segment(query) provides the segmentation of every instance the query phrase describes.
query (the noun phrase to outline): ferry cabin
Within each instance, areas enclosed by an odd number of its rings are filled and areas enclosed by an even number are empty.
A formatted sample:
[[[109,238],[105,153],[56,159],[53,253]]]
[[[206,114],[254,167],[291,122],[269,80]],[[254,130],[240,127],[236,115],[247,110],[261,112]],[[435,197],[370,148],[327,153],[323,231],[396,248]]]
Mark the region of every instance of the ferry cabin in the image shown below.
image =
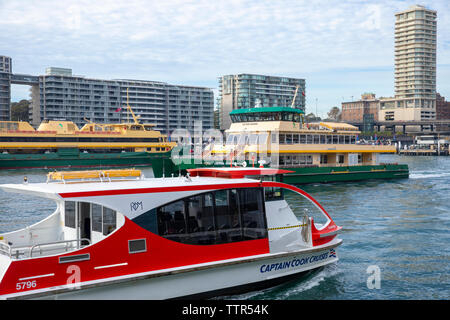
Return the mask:
[[[89,122],[79,129],[76,124],[71,121],[61,120],[44,120],[36,130],[28,122],[16,121],[4,121],[0,122],[0,152],[19,153],[36,152],[40,153],[57,151],[58,149],[73,148],[88,152],[110,152],[133,151],[161,152],[170,151],[175,144],[167,141],[167,136],[161,134],[160,132],[153,130],[154,125],[150,124],[132,123],[108,124],[101,124]]]
[[[378,164],[378,153],[396,153],[395,146],[384,146],[362,145],[358,144],[358,136],[360,132],[356,127],[343,123],[324,122],[303,124],[303,111],[298,109],[283,107],[270,107],[265,108],[238,109],[231,112],[232,125],[226,132],[227,138],[225,147],[215,147],[213,153],[224,155],[228,161],[232,158],[237,161],[244,160],[251,164],[263,160],[272,166],[285,167],[303,167],[307,166],[326,167],[361,165],[373,165]]]

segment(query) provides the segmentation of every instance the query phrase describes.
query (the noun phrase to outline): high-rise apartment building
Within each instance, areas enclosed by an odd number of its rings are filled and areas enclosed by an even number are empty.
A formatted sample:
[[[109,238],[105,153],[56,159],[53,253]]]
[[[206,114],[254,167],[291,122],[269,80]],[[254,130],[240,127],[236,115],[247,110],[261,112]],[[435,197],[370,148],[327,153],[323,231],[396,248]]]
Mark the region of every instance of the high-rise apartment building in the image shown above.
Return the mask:
[[[395,98],[388,98],[380,100],[380,116],[381,120],[428,120],[436,118],[436,15],[436,11],[428,9],[419,5],[415,5],[404,11],[395,14],[396,19],[395,26]]]
[[[128,101],[134,113],[140,117],[140,121],[154,124],[156,130],[169,134],[178,128],[186,129],[194,133],[194,126],[198,127],[200,122],[203,130],[213,129],[214,94],[211,88],[174,85],[162,82],[142,80],[113,80],[95,79],[73,75],[71,69],[50,67],[46,69],[46,74],[38,76],[20,75],[11,74],[10,69],[3,73],[0,65],[0,107],[5,110],[5,116],[0,120],[9,120],[10,98],[10,83],[31,85],[31,108],[30,113],[31,123],[36,127],[45,119],[66,119],[74,122],[80,127],[85,124],[87,120],[99,123],[119,123],[128,120],[132,121],[131,115],[127,113],[126,105]],[[11,65],[10,59],[7,65]],[[2,78],[5,73],[6,79]]]
[[[226,75],[219,78],[219,115],[220,129],[225,130],[229,128],[231,124],[230,112],[235,109],[259,107],[291,107],[293,102],[293,107],[300,109],[305,110],[305,79],[249,74],[238,74],[236,75]],[[298,86],[297,95],[294,101],[294,95]]]
[[[10,106],[11,88],[11,84],[10,79],[12,70],[11,59],[10,57],[0,56],[0,121],[6,121],[10,119]]]

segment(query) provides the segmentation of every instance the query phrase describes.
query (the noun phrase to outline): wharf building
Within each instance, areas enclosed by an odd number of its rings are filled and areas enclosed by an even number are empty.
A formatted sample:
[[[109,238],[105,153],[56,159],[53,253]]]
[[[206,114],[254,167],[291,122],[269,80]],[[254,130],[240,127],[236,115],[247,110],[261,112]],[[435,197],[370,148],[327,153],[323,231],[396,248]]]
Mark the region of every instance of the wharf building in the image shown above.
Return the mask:
[[[377,96],[373,93],[365,93],[361,95],[361,99],[356,101],[342,102],[342,106],[341,119],[344,122],[354,123],[358,123],[362,124],[361,131],[372,131],[374,123],[378,121],[379,107],[380,99],[375,97]]]
[[[118,123],[133,119],[126,109],[127,101],[141,122],[155,124],[154,129],[167,134],[178,128],[186,129],[193,133],[195,123],[201,122],[202,130],[213,128],[214,96],[212,89],[203,87],[176,85],[155,81],[119,79],[112,80],[96,79],[73,75],[71,69],[50,67],[46,69],[45,75],[36,76],[11,74],[11,58],[8,62],[9,69],[0,67],[0,120],[10,120],[10,114],[11,84],[17,83],[31,86],[31,98],[30,117],[32,126],[37,126],[45,119],[63,119],[73,121],[80,127],[88,121],[100,123]]]
[[[436,23],[436,11],[428,9],[419,5],[415,5],[404,11],[395,14],[395,98],[380,98],[380,119],[388,121],[413,121],[436,120],[436,33],[437,28]]]
[[[449,120],[450,118],[450,101],[446,101],[444,96],[443,98],[438,92],[436,95],[436,119],[439,120]]]
[[[231,124],[230,111],[237,109],[244,109],[258,107],[293,107],[305,111],[305,80],[303,79],[253,74],[237,74],[235,75],[225,75],[219,78],[219,95],[218,99],[219,111],[218,117],[220,130],[225,130],[229,128]],[[298,94],[295,96],[296,90]]]

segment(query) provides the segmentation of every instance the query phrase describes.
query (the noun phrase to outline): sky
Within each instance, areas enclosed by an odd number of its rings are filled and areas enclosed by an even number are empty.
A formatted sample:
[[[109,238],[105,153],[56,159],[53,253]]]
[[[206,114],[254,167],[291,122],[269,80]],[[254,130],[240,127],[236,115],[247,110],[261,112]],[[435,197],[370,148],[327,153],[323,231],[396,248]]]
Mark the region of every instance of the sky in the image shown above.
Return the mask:
[[[231,0],[224,1],[208,0],[129,0],[125,1],[93,0],[64,1],[56,0],[0,0],[0,54],[13,58],[13,73],[42,75],[49,66],[71,68],[74,74],[96,79],[132,79],[160,81],[172,84],[200,86],[212,88],[217,98],[218,77],[228,74],[248,73],[301,78],[306,80],[306,113],[317,113],[324,118],[333,105],[340,107],[343,101],[357,100],[363,92],[371,92],[385,97],[394,95],[394,14],[418,3],[437,12],[437,91],[450,100],[450,0],[415,1],[385,0],[374,1],[352,0]],[[30,98],[28,86],[13,85],[12,102]]]

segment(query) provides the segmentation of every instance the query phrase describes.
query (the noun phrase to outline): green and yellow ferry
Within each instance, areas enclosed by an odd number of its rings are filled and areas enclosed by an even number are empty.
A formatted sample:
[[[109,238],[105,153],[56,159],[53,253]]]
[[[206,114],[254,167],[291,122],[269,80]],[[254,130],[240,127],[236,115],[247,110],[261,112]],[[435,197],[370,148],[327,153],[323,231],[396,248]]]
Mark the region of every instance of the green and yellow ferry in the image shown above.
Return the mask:
[[[71,121],[59,120],[46,120],[35,130],[28,122],[18,121],[0,121],[0,169],[39,168],[72,168],[152,166],[155,177],[162,176],[164,172],[165,162],[170,162],[171,149],[177,144],[168,141],[167,137],[154,129],[154,125],[140,122],[128,105],[134,120],[129,122],[104,124],[88,122],[80,130],[77,125]]]
[[[336,182],[345,181],[358,181],[370,179],[381,179],[408,178],[409,170],[407,164],[387,163],[380,163],[379,155],[383,153],[396,153],[396,146],[384,145],[367,145],[359,144],[358,137],[360,133],[357,127],[345,123],[331,122],[303,123],[303,110],[287,107],[257,107],[253,108],[233,110],[230,114],[232,121],[230,128],[226,132],[226,143],[216,143],[211,145],[203,151],[203,160],[201,164],[193,159],[191,163],[184,161],[177,164],[179,170],[195,167],[215,165],[243,166],[267,166],[286,169],[293,172],[284,174],[284,182],[295,184]]]

